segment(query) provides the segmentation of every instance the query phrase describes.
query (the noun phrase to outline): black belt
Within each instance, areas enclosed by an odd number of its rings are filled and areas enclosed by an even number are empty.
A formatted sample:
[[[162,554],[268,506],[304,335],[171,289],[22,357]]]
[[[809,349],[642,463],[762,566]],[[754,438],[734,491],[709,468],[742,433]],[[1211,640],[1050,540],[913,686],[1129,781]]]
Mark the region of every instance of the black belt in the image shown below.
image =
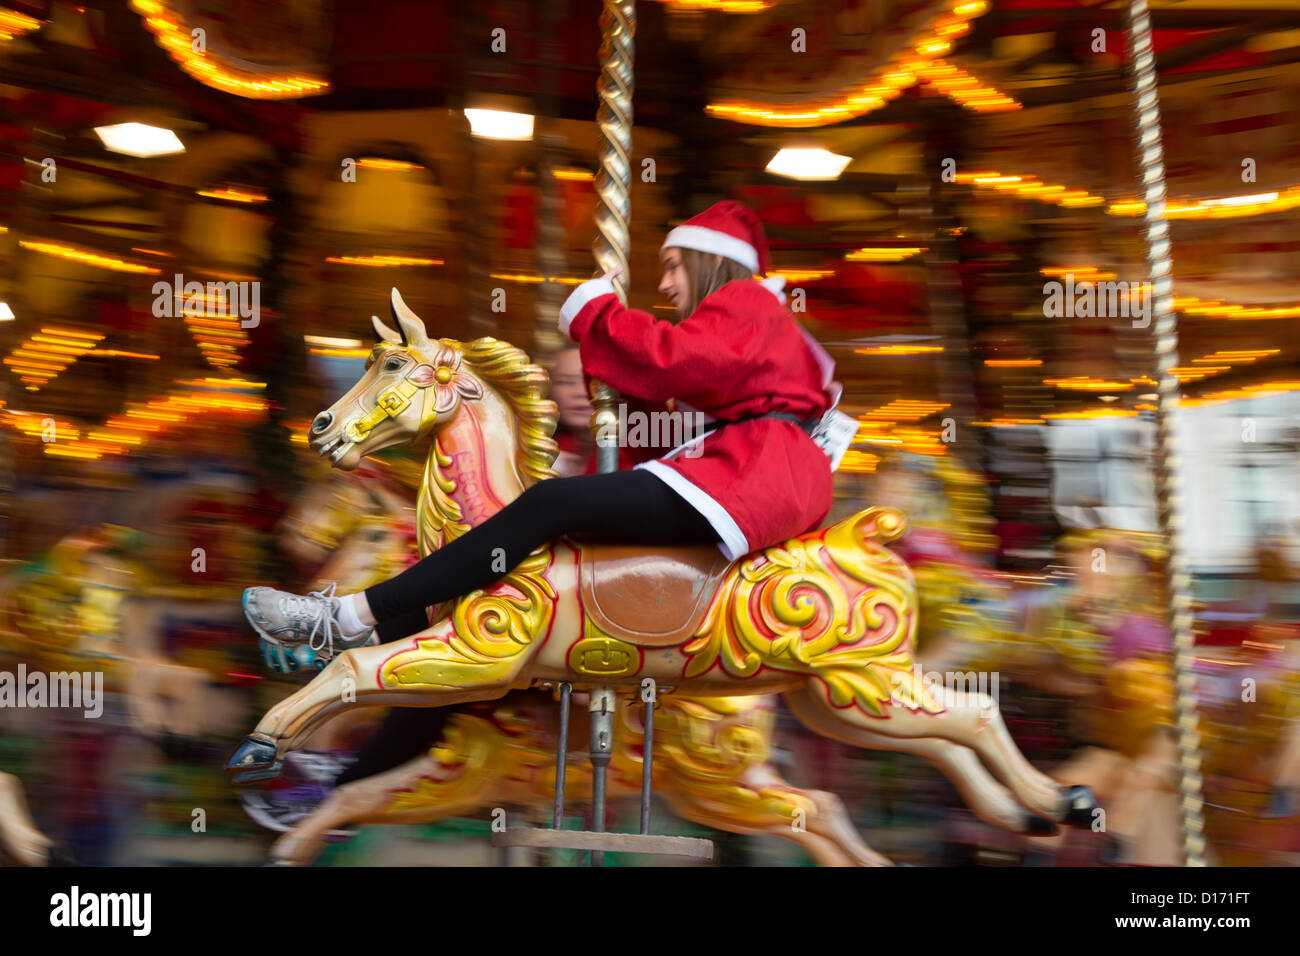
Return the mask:
[[[732,420],[716,420],[706,424],[699,430],[703,434],[730,425],[763,418],[777,418],[795,423],[806,433],[811,435],[821,421],[821,416],[815,415],[802,419],[791,413],[777,412],[771,412],[742,417]]]

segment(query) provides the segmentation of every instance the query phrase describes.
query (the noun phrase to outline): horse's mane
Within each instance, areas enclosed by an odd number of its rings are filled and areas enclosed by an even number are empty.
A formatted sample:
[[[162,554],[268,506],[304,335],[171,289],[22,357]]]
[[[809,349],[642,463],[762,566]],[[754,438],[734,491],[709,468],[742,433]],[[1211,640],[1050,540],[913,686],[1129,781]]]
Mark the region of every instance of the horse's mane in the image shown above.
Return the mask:
[[[497,390],[514,411],[516,418],[516,465],[525,487],[558,474],[552,466],[559,452],[553,436],[558,422],[558,410],[554,402],[544,397],[550,379],[543,369],[529,361],[527,354],[517,347],[491,337],[483,337],[468,343],[447,339],[440,340],[461,353],[463,362],[483,381]],[[470,529],[463,521],[459,505],[450,497],[456,488],[441,470],[452,463],[435,440],[426,462],[417,505],[418,538],[421,555],[425,555]]]

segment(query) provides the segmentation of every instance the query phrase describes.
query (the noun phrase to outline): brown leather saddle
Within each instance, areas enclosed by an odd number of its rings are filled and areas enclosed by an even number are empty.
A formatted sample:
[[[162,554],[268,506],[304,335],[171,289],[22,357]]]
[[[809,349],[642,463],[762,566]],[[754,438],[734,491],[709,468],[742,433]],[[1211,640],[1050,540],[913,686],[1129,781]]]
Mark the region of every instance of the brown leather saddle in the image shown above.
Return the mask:
[[[717,586],[732,564],[713,544],[670,546],[623,545],[570,534],[567,541],[579,551],[579,588],[584,610],[589,620],[605,634],[640,647],[670,647],[687,642],[699,626]]]

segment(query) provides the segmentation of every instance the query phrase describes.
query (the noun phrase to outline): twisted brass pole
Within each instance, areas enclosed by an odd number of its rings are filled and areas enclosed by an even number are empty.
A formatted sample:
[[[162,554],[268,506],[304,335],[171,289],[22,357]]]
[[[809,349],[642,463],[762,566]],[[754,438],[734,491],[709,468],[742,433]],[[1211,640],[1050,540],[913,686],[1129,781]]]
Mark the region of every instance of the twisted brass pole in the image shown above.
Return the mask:
[[[630,275],[628,271],[631,161],[633,122],[633,79],[635,12],[635,0],[605,0],[601,18],[602,40],[600,51],[601,70],[598,82],[599,105],[597,119],[601,137],[599,163],[596,185],[598,204],[595,217],[598,236],[594,246],[595,258],[603,272],[621,266],[624,272],[613,281],[621,299],[626,302],[626,290]]]
[[[602,42],[600,50],[601,70],[598,85],[600,105],[596,116],[601,135],[599,171],[596,178],[598,237],[594,245],[595,258],[603,273],[621,265],[623,271],[612,280],[619,298],[626,304],[629,278],[628,259],[630,248],[630,174],[635,16],[635,0],[605,0],[601,18]],[[591,758],[593,767],[593,831],[605,831],[605,782],[612,744],[614,696],[611,686],[596,686],[590,693]],[[617,392],[595,379],[591,382],[592,426],[597,438],[597,466],[599,474],[618,471]],[[591,865],[603,866],[604,852],[592,851]]]
[[[600,49],[601,70],[597,87],[600,103],[596,117],[601,137],[596,189],[598,201],[595,219],[598,233],[593,252],[602,273],[621,266],[623,271],[613,281],[617,295],[626,304],[629,280],[631,158],[633,122],[633,78],[635,15],[635,0],[605,0],[601,18],[602,42]],[[598,439],[597,468],[600,473],[616,471],[618,467],[617,418],[617,393],[602,383],[592,380],[591,391],[593,408],[592,427]]]
[[[1132,0],[1129,8],[1130,68],[1134,84],[1137,153],[1145,205],[1146,250],[1153,303],[1149,332],[1154,349],[1158,381],[1155,463],[1157,505],[1160,528],[1167,545],[1166,580],[1168,625],[1173,636],[1184,861],[1187,866],[1205,866],[1205,849],[1200,744],[1192,667],[1194,635],[1179,459],[1174,426],[1180,399],[1179,379],[1170,371],[1177,366],[1178,329],[1174,307],[1170,234],[1165,212],[1166,195],[1156,69],[1147,0]]]

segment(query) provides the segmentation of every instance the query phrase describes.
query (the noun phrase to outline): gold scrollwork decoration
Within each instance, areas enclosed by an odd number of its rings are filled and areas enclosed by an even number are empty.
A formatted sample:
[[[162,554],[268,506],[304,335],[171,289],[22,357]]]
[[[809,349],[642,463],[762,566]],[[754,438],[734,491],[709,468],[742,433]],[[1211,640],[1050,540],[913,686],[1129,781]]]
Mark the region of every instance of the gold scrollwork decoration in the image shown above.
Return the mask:
[[[685,676],[695,678],[717,664],[734,677],[751,677],[761,666],[818,676],[825,682],[835,707],[855,704],[874,716],[883,716],[890,701],[911,709],[942,710],[915,674],[914,657],[917,604],[914,583],[905,564],[882,545],[903,533],[903,516],[895,510],[877,507],[865,510],[825,530],[791,539],[731,568],[692,641],[682,649],[691,658]]]
[[[488,591],[478,590],[457,600],[450,617],[455,629],[445,638],[432,636],[417,640],[417,648],[394,655],[383,666],[379,677],[385,687],[458,687],[509,680],[519,657],[527,653],[533,642],[548,630],[554,611],[556,591],[544,574],[551,560],[551,549],[541,549],[528,557]],[[508,592],[512,588],[523,596],[517,598]]]

